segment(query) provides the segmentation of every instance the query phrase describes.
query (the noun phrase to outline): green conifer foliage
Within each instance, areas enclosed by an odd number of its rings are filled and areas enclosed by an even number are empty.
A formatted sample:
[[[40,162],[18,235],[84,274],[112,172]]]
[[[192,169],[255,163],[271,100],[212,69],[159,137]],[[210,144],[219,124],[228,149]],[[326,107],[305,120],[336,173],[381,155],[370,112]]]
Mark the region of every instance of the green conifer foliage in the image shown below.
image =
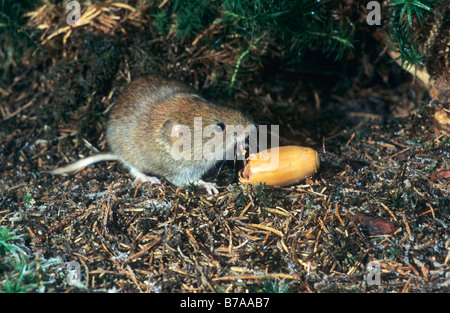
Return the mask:
[[[234,68],[231,85],[233,85],[239,71],[248,59],[250,53],[253,58],[259,58],[268,44],[279,48],[290,62],[300,62],[306,50],[319,50],[324,54],[337,60],[342,59],[345,53],[354,49],[356,42],[354,34],[358,28],[367,27],[366,18],[368,1],[312,0],[223,0],[219,1],[193,0],[173,0],[156,12],[158,29],[165,33],[159,22],[170,15],[170,27],[176,34],[179,39],[197,35],[215,23],[223,23],[227,30],[216,38],[214,44],[219,45],[229,42],[230,35],[240,39],[238,49],[240,55]],[[383,6],[382,26],[388,35],[388,39],[392,49],[398,53],[402,64],[407,67],[421,64],[425,54],[418,39],[425,26],[424,21],[433,17],[433,6],[437,0],[391,0],[378,2]]]

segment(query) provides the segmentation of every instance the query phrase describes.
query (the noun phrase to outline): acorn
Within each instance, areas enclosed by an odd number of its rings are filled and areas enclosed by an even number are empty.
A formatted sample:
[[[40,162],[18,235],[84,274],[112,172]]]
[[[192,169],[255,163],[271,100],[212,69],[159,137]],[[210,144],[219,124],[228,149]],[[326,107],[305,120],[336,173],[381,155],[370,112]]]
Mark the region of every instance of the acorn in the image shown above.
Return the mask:
[[[316,173],[319,167],[319,159],[318,152],[312,148],[299,146],[283,146],[262,151],[256,154],[251,154],[245,161],[245,166],[239,173],[239,181],[245,184],[254,183],[264,183],[271,186],[285,186],[297,183]]]

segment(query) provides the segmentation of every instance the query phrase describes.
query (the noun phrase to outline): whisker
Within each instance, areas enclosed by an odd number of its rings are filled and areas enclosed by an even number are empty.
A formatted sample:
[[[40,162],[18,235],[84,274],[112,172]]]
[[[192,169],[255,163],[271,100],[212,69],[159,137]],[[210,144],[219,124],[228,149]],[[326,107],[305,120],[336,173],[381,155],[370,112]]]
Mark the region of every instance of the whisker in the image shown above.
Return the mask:
[[[236,169],[237,171],[237,156],[235,153],[234,159],[233,166],[234,164],[233,169],[233,181],[234,181],[236,177],[237,179],[236,171],[237,173]]]
[[[222,160],[221,164],[217,172],[215,179],[217,180],[218,177],[222,169],[224,164],[225,164],[225,160],[226,159]]]

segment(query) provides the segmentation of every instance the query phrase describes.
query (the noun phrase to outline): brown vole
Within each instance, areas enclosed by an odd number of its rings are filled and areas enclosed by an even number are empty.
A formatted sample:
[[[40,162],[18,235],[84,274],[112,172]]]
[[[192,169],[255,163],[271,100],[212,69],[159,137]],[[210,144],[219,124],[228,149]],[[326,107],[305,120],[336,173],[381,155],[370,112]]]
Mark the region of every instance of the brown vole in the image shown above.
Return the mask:
[[[218,162],[217,156],[226,156],[237,147],[241,152],[248,132],[233,132],[234,126],[253,127],[253,122],[241,112],[228,107],[216,104],[206,100],[200,96],[190,87],[182,83],[155,75],[149,75],[137,78],[126,87],[117,99],[111,111],[107,125],[107,141],[112,152],[95,155],[78,161],[67,166],[53,170],[51,174],[60,174],[72,172],[99,161],[118,160],[129,168],[135,184],[148,181],[152,184],[162,184],[158,177],[149,177],[145,173],[163,177],[176,186],[185,186],[189,184],[194,184],[204,187],[209,194],[218,193],[215,184],[202,181],[202,176]],[[211,153],[216,153],[214,158],[201,152],[201,148],[209,145]],[[219,140],[213,142],[211,138],[216,137],[210,132],[210,137],[204,136],[207,130],[212,130]],[[222,146],[210,143],[224,142]]]

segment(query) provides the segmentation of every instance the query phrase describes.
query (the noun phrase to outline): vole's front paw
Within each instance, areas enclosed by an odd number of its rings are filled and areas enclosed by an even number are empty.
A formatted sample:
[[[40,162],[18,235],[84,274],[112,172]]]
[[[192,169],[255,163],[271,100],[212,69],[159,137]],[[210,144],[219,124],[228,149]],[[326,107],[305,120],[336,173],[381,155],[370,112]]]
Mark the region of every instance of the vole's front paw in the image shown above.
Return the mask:
[[[208,193],[208,194],[212,195],[214,194],[218,194],[219,192],[216,187],[217,186],[215,183],[205,182],[202,180],[198,180],[196,183],[196,185],[200,186],[204,188],[205,188]]]

